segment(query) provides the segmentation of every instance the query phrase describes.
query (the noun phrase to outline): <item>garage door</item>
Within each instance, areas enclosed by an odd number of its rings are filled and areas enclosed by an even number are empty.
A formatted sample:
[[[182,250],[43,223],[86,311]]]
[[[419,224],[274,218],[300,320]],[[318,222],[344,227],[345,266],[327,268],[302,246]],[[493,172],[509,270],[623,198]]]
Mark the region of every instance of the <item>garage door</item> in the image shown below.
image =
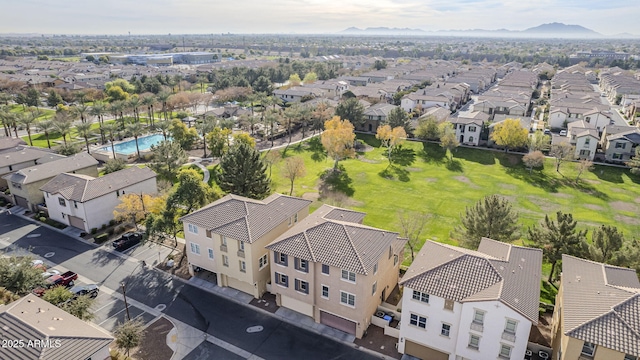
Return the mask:
[[[356,323],[350,320],[322,311],[320,311],[320,321],[321,323],[335,328],[354,335],[356,334]]]
[[[282,295],[281,300],[282,306],[288,308],[305,315],[312,317],[314,316],[313,311],[313,305],[299,300],[295,299]]]
[[[448,360],[450,355],[431,348],[406,340],[405,349],[405,354],[406,354],[425,360]]]
[[[26,209],[30,209],[29,208],[28,202],[26,198],[14,195],[16,206],[22,207]]]
[[[75,216],[70,216],[69,214],[68,219],[69,217],[69,225],[79,229],[85,230],[85,227],[83,219],[80,218]]]

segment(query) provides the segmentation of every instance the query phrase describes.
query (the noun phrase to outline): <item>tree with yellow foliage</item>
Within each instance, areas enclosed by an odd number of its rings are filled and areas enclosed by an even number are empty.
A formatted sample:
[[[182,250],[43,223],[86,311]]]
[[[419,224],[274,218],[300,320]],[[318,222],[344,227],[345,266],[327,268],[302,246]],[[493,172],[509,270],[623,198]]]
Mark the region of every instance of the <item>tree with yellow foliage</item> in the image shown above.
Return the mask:
[[[336,170],[338,166],[338,162],[343,159],[350,158],[355,156],[355,151],[353,145],[355,139],[354,126],[347,120],[341,120],[339,116],[334,116],[333,118],[325,122],[325,130],[321,136],[321,141],[329,156],[333,158],[335,161],[333,169]]]
[[[506,151],[526,146],[528,142],[528,130],[522,127],[521,122],[517,119],[509,119],[509,118],[500,123],[496,124],[491,135],[491,139],[499,146],[504,146]]]
[[[386,147],[388,152],[389,166],[392,164],[392,152],[397,146],[402,144],[407,136],[406,132],[403,127],[399,126],[392,129],[390,125],[384,125],[377,128],[376,138],[381,141],[381,145]]]
[[[155,197],[148,194],[142,194],[130,193],[120,196],[120,202],[113,211],[114,217],[116,221],[132,221],[135,225],[137,231],[137,223],[141,221],[145,218],[147,213],[158,214],[162,209],[166,199],[163,197]]]

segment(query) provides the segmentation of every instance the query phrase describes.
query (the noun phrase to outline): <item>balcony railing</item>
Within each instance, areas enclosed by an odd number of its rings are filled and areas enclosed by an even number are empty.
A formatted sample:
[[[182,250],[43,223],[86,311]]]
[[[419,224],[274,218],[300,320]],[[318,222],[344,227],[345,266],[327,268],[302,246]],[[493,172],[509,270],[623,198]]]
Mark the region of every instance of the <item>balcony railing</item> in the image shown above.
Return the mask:
[[[479,332],[483,332],[483,324],[476,322],[472,322],[470,326],[471,330],[477,331]]]
[[[237,252],[237,256],[241,258],[245,258],[245,252],[240,250],[238,251]]]
[[[515,334],[511,332],[507,331],[503,331],[502,335],[502,339],[507,341],[514,342],[515,342],[516,338]]]
[[[225,245],[221,245],[220,248],[221,251],[226,252],[227,252],[227,246]]]

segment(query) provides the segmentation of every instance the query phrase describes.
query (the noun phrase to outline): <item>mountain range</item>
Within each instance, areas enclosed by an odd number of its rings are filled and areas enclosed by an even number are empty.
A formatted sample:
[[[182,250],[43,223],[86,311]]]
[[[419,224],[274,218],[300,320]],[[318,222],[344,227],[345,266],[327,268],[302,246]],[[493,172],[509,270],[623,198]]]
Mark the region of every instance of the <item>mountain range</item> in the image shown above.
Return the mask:
[[[339,32],[339,34],[350,35],[402,35],[445,36],[466,36],[489,37],[532,37],[555,38],[605,38],[609,37],[579,25],[570,25],[554,22],[533,27],[523,30],[511,30],[505,29],[491,30],[479,29],[426,31],[421,29],[403,28],[371,27],[364,29],[360,29],[356,27],[351,27]],[[624,38],[633,37],[637,37],[636,35],[624,34]],[[611,37],[621,37],[619,34]]]

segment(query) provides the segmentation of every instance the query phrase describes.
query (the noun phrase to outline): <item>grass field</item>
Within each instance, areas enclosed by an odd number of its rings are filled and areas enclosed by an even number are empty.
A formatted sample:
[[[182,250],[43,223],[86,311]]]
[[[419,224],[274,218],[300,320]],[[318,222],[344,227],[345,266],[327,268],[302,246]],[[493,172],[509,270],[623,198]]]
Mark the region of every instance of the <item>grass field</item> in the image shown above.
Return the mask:
[[[33,146],[36,147],[47,148],[47,141],[46,136],[42,133],[34,134],[38,131],[37,126],[32,129],[32,136]],[[59,144],[63,142],[61,134],[55,132],[49,133],[49,139],[52,147]],[[73,127],[71,131],[70,135],[67,135],[67,142],[71,137],[71,142],[75,142],[81,140],[84,142],[84,139],[79,136],[75,127]],[[98,128],[101,126],[97,122],[92,123],[91,128],[94,134],[94,137],[98,138],[100,133]],[[28,136],[23,136],[22,138],[28,145],[29,143]],[[116,120],[108,120],[104,123],[111,123]]]
[[[370,135],[361,137],[374,149],[359,154],[357,159],[341,161],[347,175],[341,186],[351,197],[333,197],[321,201],[368,213],[363,222],[371,226],[394,231],[400,231],[396,218],[399,210],[426,212],[430,217],[422,237],[456,245],[456,240],[450,238],[450,233],[460,222],[460,213],[486,195],[499,194],[510,200],[520,215],[521,234],[526,234],[527,227],[539,223],[546,214],[554,215],[557,210],[572,213],[582,228],[591,228],[605,224],[614,225],[623,231],[627,238],[640,237],[640,220],[637,215],[640,205],[640,179],[630,177],[628,170],[613,167],[597,166],[591,171],[585,172],[576,183],[576,163],[563,163],[559,175],[555,170],[553,159],[547,159],[544,170],[531,173],[521,164],[519,155],[474,149],[460,148],[454,150],[453,162],[448,160],[443,149],[436,144],[416,142],[405,142],[401,158],[405,165],[388,168],[388,162],[376,139]],[[325,156],[318,141],[301,145],[295,145],[283,151],[283,157],[300,156],[304,159],[307,172],[306,176],[296,181],[293,195],[314,199],[318,198],[321,173],[333,166],[333,161]],[[274,191],[289,194],[290,184],[282,175],[283,160],[272,166]],[[316,201],[314,209],[321,204]]]

